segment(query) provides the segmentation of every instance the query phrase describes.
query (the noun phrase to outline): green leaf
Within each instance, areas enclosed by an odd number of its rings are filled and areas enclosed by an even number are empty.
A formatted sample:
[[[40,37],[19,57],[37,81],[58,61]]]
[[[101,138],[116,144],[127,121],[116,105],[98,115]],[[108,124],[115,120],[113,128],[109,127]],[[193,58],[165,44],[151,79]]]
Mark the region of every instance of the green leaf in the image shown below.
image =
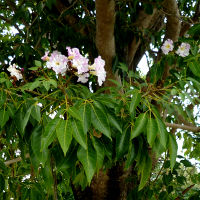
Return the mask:
[[[135,116],[135,113],[137,112],[135,112],[138,105],[139,105],[141,98],[141,93],[140,95],[139,90],[134,90],[132,93],[131,101],[129,111],[131,115]]]
[[[93,148],[89,145],[87,149],[82,148],[82,146],[80,146],[77,152],[77,156],[79,160],[82,164],[86,174],[87,179],[90,185],[93,176],[95,172],[96,168],[96,153]]]
[[[17,129],[23,138],[23,133],[24,135],[23,130],[23,126],[22,128],[23,124],[22,124],[24,117],[23,119],[24,115],[23,110],[22,108],[18,110],[15,116],[15,124]]]
[[[0,124],[1,128],[4,126],[9,119],[9,115],[7,111],[4,109],[5,110],[0,110]]]
[[[161,140],[157,137],[159,136],[157,136],[154,142],[154,144],[152,148],[152,150],[155,154],[157,158],[167,149],[165,148],[164,148],[160,141]]]
[[[71,108],[70,106],[67,110],[68,113],[73,117],[81,121],[82,121],[81,115],[79,111],[80,110],[77,110],[73,105]]]
[[[9,102],[7,105],[8,113],[11,118],[14,118],[15,117],[16,109],[14,105],[13,104],[9,104]]]
[[[33,118],[39,122],[41,119],[41,114],[40,107],[38,105],[34,104],[32,110],[31,111],[31,115]]]
[[[147,14],[152,15],[153,11],[153,5],[151,4],[144,4],[144,9]]]
[[[41,67],[42,65],[41,61],[35,60],[35,64],[37,67]]]
[[[38,80],[37,80],[32,83],[30,85],[28,89],[31,91],[40,86],[41,82]]]
[[[156,120],[158,129],[158,133],[159,139],[163,147],[166,149],[166,147],[168,140],[168,135],[169,135],[166,129],[166,127],[164,123],[160,119],[156,117]]]
[[[116,136],[116,159],[118,160],[128,152],[128,147],[127,143],[128,145],[130,138],[130,133],[129,129],[126,128],[123,132],[124,133],[120,134],[118,133]]]
[[[78,143],[85,149],[87,149],[87,134],[84,133],[84,131],[82,123],[80,121],[73,119],[72,124],[72,132],[73,136]]]
[[[5,187],[5,182],[4,178],[2,174],[0,174],[0,193],[3,194],[3,191]]]
[[[45,187],[48,191],[48,193],[52,193],[53,183],[54,183],[53,178],[52,170],[50,162],[51,162],[50,160],[50,156],[49,156],[46,163],[44,168],[41,168],[41,172],[40,172],[43,178],[45,185]]]
[[[38,161],[38,163],[41,163],[44,168],[44,166],[47,160],[48,156],[48,149],[43,149],[41,152],[41,140],[42,132],[42,128],[41,126],[37,126],[33,131],[31,135],[31,144],[32,150],[34,154]]]
[[[84,132],[87,133],[91,125],[91,107],[86,103],[84,103],[80,108],[80,112],[82,116],[83,124]]]
[[[115,116],[110,113],[108,113],[108,116],[109,122],[111,126],[116,128],[121,134],[122,132],[122,128],[120,123],[115,117]]]
[[[59,124],[56,129],[57,137],[62,149],[64,153],[65,156],[68,150],[72,140],[72,132],[71,121],[69,120],[61,120]]]
[[[122,71],[127,72],[128,72],[128,66],[127,65],[123,63],[119,63],[118,69],[119,67]]]
[[[49,83],[55,87],[56,89],[57,87],[57,83],[54,79],[50,79],[49,82]]]
[[[108,119],[106,112],[105,112],[103,107],[96,101],[95,100],[92,106],[91,104],[92,110],[92,123],[95,128],[101,132],[111,140],[112,140],[111,135]]]
[[[184,163],[182,164],[186,167],[193,167],[193,166],[190,161],[186,160],[182,160],[179,162]]]
[[[25,115],[24,116],[23,108],[20,108],[16,114],[15,117],[15,122],[16,126],[22,137],[23,137],[25,129],[28,123],[32,109],[34,105],[31,105],[27,110]]]
[[[92,142],[97,155],[96,168],[98,172],[101,168],[102,168],[105,155],[105,152],[103,144],[100,142],[100,140],[94,137],[92,137]]]
[[[148,155],[147,157],[143,159],[142,166],[141,178],[139,186],[139,190],[138,188],[139,191],[143,189],[147,182],[150,176],[151,171],[152,167],[152,161],[150,157]]]
[[[188,65],[190,69],[194,75],[200,77],[200,64],[195,60],[191,61],[188,63]]]
[[[158,131],[157,124],[155,120],[156,119],[154,119],[150,117],[148,120],[147,127],[147,140],[150,146],[152,147],[156,137]]]
[[[55,132],[58,125],[61,119],[57,117],[49,121],[47,125],[46,124],[45,129],[42,137],[41,146],[41,151],[42,151],[48,147],[53,141],[56,136]]]
[[[134,144],[130,141],[129,144],[129,148],[127,158],[125,165],[125,169],[127,169],[131,166],[133,162],[136,157],[136,153]]]
[[[28,68],[28,70],[37,71],[39,67],[30,67],[32,68]]]
[[[131,133],[131,139],[132,139],[140,135],[144,130],[146,126],[147,122],[147,114],[145,113],[141,113],[137,119],[136,120],[135,125],[132,130]]]
[[[3,162],[0,158],[0,169],[4,172],[2,173],[7,174],[8,170],[8,167],[5,165],[4,160]]]
[[[48,92],[50,88],[50,82],[48,80],[46,81],[41,82],[43,83],[43,85]]]
[[[178,146],[176,142],[175,136],[174,136],[171,134],[169,134],[169,148],[170,162],[170,166],[172,171],[173,169],[173,168],[176,162],[176,158],[177,154]]]
[[[171,134],[169,134],[169,147],[170,161],[170,166],[172,171],[174,166],[176,162],[176,161],[178,146],[176,141],[175,136],[174,136]]]

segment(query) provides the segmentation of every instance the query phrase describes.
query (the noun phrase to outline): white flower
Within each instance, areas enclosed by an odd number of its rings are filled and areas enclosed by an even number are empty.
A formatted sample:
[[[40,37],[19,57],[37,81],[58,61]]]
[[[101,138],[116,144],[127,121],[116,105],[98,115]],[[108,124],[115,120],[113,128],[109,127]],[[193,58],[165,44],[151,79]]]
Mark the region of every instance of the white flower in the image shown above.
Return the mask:
[[[190,45],[191,44],[186,43],[182,43],[179,47],[177,51],[176,52],[179,56],[184,57],[188,56],[189,55]]]
[[[86,83],[88,81],[89,73],[85,73],[83,74],[79,74],[78,77],[79,77],[77,81],[78,82]]]
[[[98,78],[98,82],[99,86],[101,86],[105,80],[106,76],[106,72],[104,68],[105,64],[105,61],[100,57],[102,56],[97,56],[99,57],[95,58],[94,64],[88,68],[91,70],[90,73],[97,76]]]
[[[66,56],[62,55],[61,53],[57,51],[53,51],[53,52],[49,58],[49,59],[46,64],[47,68],[54,70],[57,73],[55,74],[59,74],[64,75],[68,68],[67,65],[68,60]]]
[[[10,73],[11,76],[15,76],[17,79],[18,80],[23,79],[23,77],[20,70],[16,69],[16,65],[14,64],[12,65],[10,65],[7,69]]]
[[[164,54],[166,55],[171,51],[172,51],[174,47],[173,42],[171,39],[167,39],[163,44],[161,48]]]

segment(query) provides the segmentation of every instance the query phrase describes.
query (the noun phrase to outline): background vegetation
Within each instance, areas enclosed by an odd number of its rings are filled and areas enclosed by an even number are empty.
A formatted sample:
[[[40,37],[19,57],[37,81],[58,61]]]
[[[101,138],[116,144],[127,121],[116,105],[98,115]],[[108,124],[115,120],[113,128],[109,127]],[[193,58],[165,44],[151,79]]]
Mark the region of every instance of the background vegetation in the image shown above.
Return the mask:
[[[96,199],[196,199],[200,199],[200,175],[197,167],[188,162],[188,158],[200,159],[199,127],[200,81],[200,43],[199,39],[200,25],[199,21],[200,11],[200,1],[194,0],[133,0],[126,0],[122,1],[114,0],[45,0],[41,1],[31,0],[0,0],[0,150],[0,199],[7,199]],[[106,80],[103,87],[99,87],[96,83],[96,76],[91,76],[88,83],[82,84],[77,82],[77,77],[72,73],[57,76],[52,70],[45,68],[45,63],[41,59],[45,52],[57,50],[68,57],[66,46],[78,48],[83,55],[87,55],[91,64],[99,54],[105,60]],[[9,65],[16,63],[23,76],[22,80],[17,80],[15,76],[11,76],[8,70]],[[141,75],[138,64],[144,55],[147,56],[149,71],[146,75]],[[177,55],[176,51],[182,42],[190,44],[189,55],[184,57]],[[174,50],[165,55],[160,48],[167,39],[172,39],[174,46]],[[183,146],[187,158],[177,155],[177,143],[178,139],[183,139]]]

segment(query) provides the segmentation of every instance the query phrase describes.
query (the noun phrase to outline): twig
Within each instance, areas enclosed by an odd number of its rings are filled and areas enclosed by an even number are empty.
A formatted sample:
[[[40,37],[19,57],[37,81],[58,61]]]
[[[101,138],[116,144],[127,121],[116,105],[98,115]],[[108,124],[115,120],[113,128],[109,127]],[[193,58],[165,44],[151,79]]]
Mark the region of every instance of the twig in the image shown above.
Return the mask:
[[[166,155],[162,166],[163,167],[161,167],[159,172],[158,173],[154,181],[152,182],[155,183],[156,182],[162,171],[164,167],[165,162],[167,158],[167,157]]]
[[[182,193],[182,195],[183,195],[188,192],[191,188],[195,186],[195,184],[194,184],[190,186],[185,189]],[[182,198],[179,196],[174,200],[180,200]]]
[[[15,163],[22,161],[22,159],[23,158],[20,157],[10,160],[4,162],[5,165],[8,166]],[[30,156],[28,152],[25,156],[25,158],[29,158]]]

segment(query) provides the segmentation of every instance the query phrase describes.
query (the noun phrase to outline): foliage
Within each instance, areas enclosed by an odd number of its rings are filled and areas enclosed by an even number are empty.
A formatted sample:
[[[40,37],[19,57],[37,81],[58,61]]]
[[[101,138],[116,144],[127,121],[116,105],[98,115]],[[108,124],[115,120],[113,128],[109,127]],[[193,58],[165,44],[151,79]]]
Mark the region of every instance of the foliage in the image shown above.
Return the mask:
[[[116,1],[116,21],[119,26],[115,27],[117,54],[113,63],[113,71],[118,72],[121,78],[121,84],[115,80],[109,80],[114,84],[109,87],[98,87],[96,77],[92,76],[89,83],[77,84],[77,76],[73,73],[58,74],[47,68],[41,58],[47,51],[57,50],[67,57],[66,46],[77,47],[83,55],[87,55],[91,64],[98,55],[95,43],[95,1],[74,1],[70,4],[66,2],[68,7],[59,14],[55,0],[39,1],[0,1],[0,18],[2,18],[0,29],[0,128],[0,199],[74,199],[73,188],[81,186],[82,190],[91,185],[93,177],[101,171],[105,172],[120,163],[126,171],[133,167],[137,176],[135,181],[134,176],[130,176],[128,181],[133,185],[127,199],[174,199],[178,197],[189,199],[199,198],[200,192],[198,185],[200,181],[200,175],[195,167],[185,158],[179,156],[177,160],[178,139],[184,139],[183,148],[187,149],[185,153],[190,158],[200,159],[199,131],[191,131],[187,129],[180,131],[168,124],[182,124],[186,121],[188,126],[194,128],[199,122],[200,62],[199,34],[200,27],[198,23],[191,27],[188,33],[190,37],[183,37],[174,43],[174,50],[161,55],[159,59],[155,59],[152,51],[162,46],[163,30],[156,33],[148,29],[144,35],[136,28],[131,28],[138,15],[137,8],[141,6],[147,14],[152,15],[154,7],[162,6],[159,0],[142,3],[138,1]],[[153,63],[149,66],[149,73],[145,76],[127,65],[123,50],[130,42],[130,36],[134,34],[145,43],[145,37],[150,33],[150,45],[146,49],[149,53],[148,59]],[[186,56],[178,56],[176,51],[182,43],[190,44],[190,54]],[[22,75],[22,80],[10,75],[8,67],[16,62],[18,69]],[[179,5],[185,16],[189,16],[187,2],[180,0]],[[65,24],[66,18],[73,17],[71,21],[78,16],[80,20],[74,28],[70,23]],[[163,79],[166,65],[170,66],[170,75]],[[189,1],[190,12],[194,11],[191,5],[197,1]],[[192,184],[196,185],[185,193],[182,192]],[[15,160],[18,155],[22,158],[19,163]],[[12,33],[13,29],[18,31],[17,35]],[[87,26],[86,34],[84,31]]]

